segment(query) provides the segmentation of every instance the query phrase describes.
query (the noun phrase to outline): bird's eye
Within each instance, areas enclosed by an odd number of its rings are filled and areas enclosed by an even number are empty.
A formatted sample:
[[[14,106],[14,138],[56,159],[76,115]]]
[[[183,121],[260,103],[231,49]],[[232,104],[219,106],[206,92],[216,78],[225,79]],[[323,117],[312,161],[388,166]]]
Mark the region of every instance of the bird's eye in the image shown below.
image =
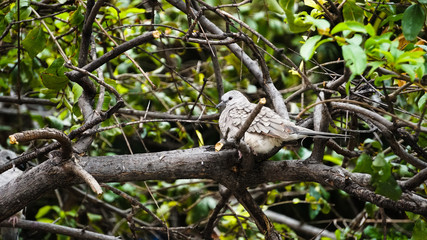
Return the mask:
[[[230,100],[233,98],[230,96],[229,99]]]

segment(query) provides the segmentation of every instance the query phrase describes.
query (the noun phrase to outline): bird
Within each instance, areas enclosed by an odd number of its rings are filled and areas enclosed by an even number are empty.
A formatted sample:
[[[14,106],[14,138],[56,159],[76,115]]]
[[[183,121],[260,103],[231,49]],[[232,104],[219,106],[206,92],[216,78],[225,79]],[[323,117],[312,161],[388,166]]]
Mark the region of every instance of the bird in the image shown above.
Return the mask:
[[[255,155],[270,153],[274,148],[282,146],[286,142],[293,141],[307,137],[320,138],[348,138],[346,135],[315,131],[310,129],[298,126],[294,123],[282,117],[273,110],[267,107],[263,107],[244,134],[244,141],[250,148]],[[236,90],[231,90],[223,95],[220,102],[216,108],[221,108],[225,106],[224,110],[221,112],[219,120],[219,127],[222,134],[226,141],[234,141],[234,137],[250,114],[256,106],[256,104],[251,103],[242,93]]]
[[[6,185],[9,182],[13,180],[19,176],[23,173],[20,169],[16,168],[12,168],[0,174],[0,186]],[[3,240],[14,240],[18,239],[18,229],[16,228],[10,228],[2,227],[0,231],[1,232],[1,236]],[[15,158],[16,158],[16,154],[13,152],[9,150],[1,150],[0,153],[0,165],[6,164],[7,163],[11,160]],[[24,218],[23,217],[22,211],[20,211],[13,216],[7,221],[12,222],[13,226],[14,225],[18,222],[20,218]]]

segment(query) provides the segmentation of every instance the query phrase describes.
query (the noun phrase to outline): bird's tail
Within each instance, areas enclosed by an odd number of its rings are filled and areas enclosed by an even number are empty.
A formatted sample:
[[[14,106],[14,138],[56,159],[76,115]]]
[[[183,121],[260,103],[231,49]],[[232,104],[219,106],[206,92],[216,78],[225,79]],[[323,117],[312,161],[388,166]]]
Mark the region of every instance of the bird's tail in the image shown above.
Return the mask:
[[[299,134],[309,136],[307,137],[320,138],[350,138],[350,136],[349,135],[337,134],[327,132],[309,131],[300,131]]]

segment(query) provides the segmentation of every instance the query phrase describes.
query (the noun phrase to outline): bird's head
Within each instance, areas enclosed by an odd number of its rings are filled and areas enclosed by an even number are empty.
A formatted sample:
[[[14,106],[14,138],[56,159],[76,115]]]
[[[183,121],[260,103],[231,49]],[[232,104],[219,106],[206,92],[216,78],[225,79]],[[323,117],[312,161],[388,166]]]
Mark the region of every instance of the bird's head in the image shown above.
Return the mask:
[[[240,92],[235,90],[233,90],[226,93],[221,97],[221,102],[215,107],[218,108],[219,108],[232,105],[237,103],[241,103],[248,102],[247,98]]]

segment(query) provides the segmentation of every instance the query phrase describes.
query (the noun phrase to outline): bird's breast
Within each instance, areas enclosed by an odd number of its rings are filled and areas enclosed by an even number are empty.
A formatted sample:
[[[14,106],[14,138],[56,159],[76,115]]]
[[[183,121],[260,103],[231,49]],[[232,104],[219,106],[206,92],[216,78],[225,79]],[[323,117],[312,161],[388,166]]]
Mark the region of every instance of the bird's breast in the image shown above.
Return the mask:
[[[246,132],[244,141],[252,150],[255,154],[264,154],[268,153],[276,147],[281,146],[281,145],[283,141],[279,138],[277,138],[260,134]]]

